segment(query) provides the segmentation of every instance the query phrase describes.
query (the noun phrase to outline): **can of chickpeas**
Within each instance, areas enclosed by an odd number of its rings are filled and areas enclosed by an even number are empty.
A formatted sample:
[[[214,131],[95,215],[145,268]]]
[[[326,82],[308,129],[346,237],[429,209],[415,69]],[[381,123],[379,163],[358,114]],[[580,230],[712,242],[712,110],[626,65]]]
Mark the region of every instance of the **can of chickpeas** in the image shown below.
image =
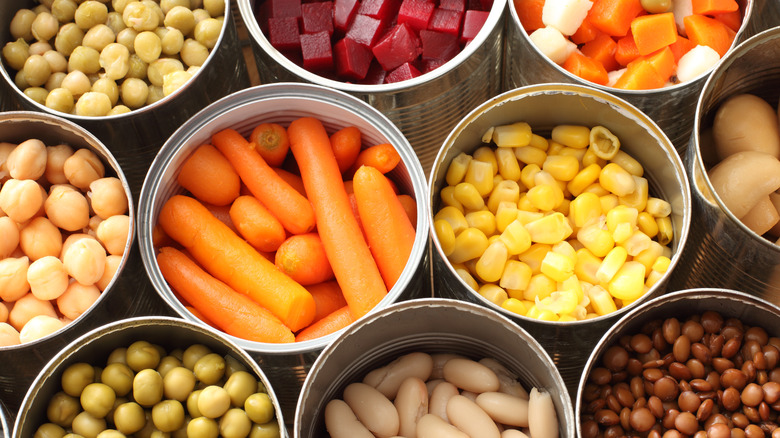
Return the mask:
[[[546,26],[542,23],[530,23],[533,13],[523,0],[510,0],[507,27],[506,61],[504,82],[507,89],[532,84],[554,82],[565,82],[590,86],[613,94],[629,102],[645,113],[662,128],[680,154],[684,156],[691,133],[696,103],[705,81],[720,56],[748,37],[769,27],[777,12],[771,2],[758,2],[750,0],[737,0],[740,20],[725,27],[709,15],[699,15],[704,21],[711,20],[718,24],[719,31],[733,39],[729,47],[711,51],[706,49],[708,56],[697,56],[697,63],[709,62],[711,66],[704,71],[694,67],[678,75],[673,73],[670,80],[655,84],[651,89],[632,89],[631,85],[618,84],[612,79],[602,84],[585,79],[573,73],[574,67],[568,68],[564,59],[554,60],[533,41],[555,42],[558,51],[549,51],[556,56],[578,48],[578,54],[584,52],[602,61],[607,73],[614,75],[626,71],[627,64],[633,55],[622,55],[617,52],[619,46],[637,48],[628,28],[617,31],[619,15],[632,13],[629,6],[623,9],[615,7],[614,17],[607,20],[605,26],[599,27],[589,23],[589,14],[585,24],[573,34],[563,35],[559,32],[553,36],[545,30],[555,26]],[[680,36],[685,37],[682,17],[692,13],[676,2],[645,2],[649,4],[666,4],[667,14],[674,13]],[[608,1],[594,2],[591,9],[611,11],[613,7]],[[598,50],[608,50],[613,55],[607,60],[597,55]],[[614,36],[609,44],[601,44],[607,35],[620,35],[624,36]],[[675,69],[679,66],[679,57],[674,60]],[[641,15],[644,11],[632,11]],[[529,36],[536,31],[539,35]]]
[[[388,117],[405,135],[413,147],[426,173],[430,170],[441,141],[463,115],[483,101],[502,91],[502,66],[506,0],[471,2],[469,9],[485,6],[485,10],[473,11],[484,24],[459,52],[446,55],[447,61],[426,72],[422,62],[409,62],[416,74],[400,82],[383,83],[384,73],[375,59],[368,70],[368,76],[361,80],[337,78],[335,72],[322,71],[318,72],[305,68],[301,61],[301,49],[287,50],[272,46],[266,19],[275,13],[272,1],[256,0],[238,0],[239,11],[249,33],[261,83],[283,82],[287,81],[313,83],[346,92],[367,102]],[[391,14],[398,14],[400,2],[377,3],[367,2],[362,6],[352,1],[349,5],[335,5],[329,14],[349,20],[342,25],[356,28],[355,33],[376,32],[375,40],[382,38],[397,21]],[[409,33],[432,20],[431,11],[436,7],[432,4],[407,14],[418,15],[404,27]],[[372,56],[367,39],[349,34],[350,40],[359,41],[355,49],[345,49],[357,57]],[[442,32],[436,43],[441,49],[464,43],[461,37]],[[457,5],[441,9],[455,18],[455,32],[467,13],[462,1],[458,12]],[[419,37],[415,36],[410,40],[416,41],[416,47],[410,47],[404,36],[398,36],[397,51],[422,51]],[[280,8],[279,16],[296,14],[301,22],[301,8]],[[335,43],[336,34],[344,36],[345,30],[338,27],[340,23],[333,23],[336,29],[332,34]],[[336,49],[326,51],[336,57]]]
[[[188,193],[178,179],[183,165],[198,147],[210,142],[213,134],[228,128],[247,138],[259,124],[274,123],[286,127],[295,120],[306,117],[319,119],[329,134],[347,127],[359,128],[363,147],[389,143],[396,151],[401,160],[386,176],[397,187],[398,191],[414,200],[416,211],[413,225],[416,231],[410,255],[398,279],[373,310],[378,310],[400,300],[430,296],[430,265],[428,257],[429,226],[425,218],[428,200],[424,194],[425,181],[421,166],[407,140],[389,120],[369,105],[345,93],[312,84],[286,83],[263,85],[247,89],[221,99],[200,112],[173,134],[152,165],[144,184],[139,209],[140,224],[138,233],[141,253],[147,273],[158,293],[175,312],[190,321],[203,323],[185,305],[163,276],[156,258],[161,245],[157,239],[161,211],[168,200],[175,195]],[[277,389],[286,416],[291,419],[300,388],[312,364],[323,348],[335,339],[337,332],[313,339],[297,342],[277,343],[252,341],[232,336],[228,336],[257,359]],[[295,166],[283,168],[296,173]],[[287,162],[295,162],[291,153]],[[274,263],[274,251],[268,255]],[[311,291],[315,285],[306,285]]]
[[[106,430],[127,436],[132,434],[179,433],[183,436],[239,434],[282,438],[287,436],[282,412],[273,387],[263,370],[243,349],[219,333],[206,327],[176,318],[147,316],[124,319],[96,328],[63,347],[39,374],[27,393],[14,426],[13,437],[29,437],[41,432],[70,432],[85,436],[94,436]]]
[[[736,434],[748,436],[776,436],[775,412],[768,407],[776,402],[780,389],[778,360],[780,349],[780,308],[769,302],[746,293],[728,289],[703,288],[677,291],[646,302],[627,313],[609,329],[593,351],[580,381],[575,405],[578,437],[591,438],[612,432],[622,436],[655,430],[660,436],[668,433],[692,436],[703,431],[708,436]],[[616,402],[605,401],[605,388],[611,388]],[[631,405],[631,400],[646,400],[644,406]],[[718,397],[710,397],[714,387],[718,388]]]
[[[189,8],[178,2],[136,2],[99,2],[12,0],[5,3],[0,15],[0,44],[3,48],[2,76],[14,98],[14,108],[51,113],[66,118],[86,128],[107,145],[124,169],[136,198],[149,165],[162,144],[174,130],[206,105],[232,92],[249,86],[249,78],[230,8],[230,0],[200,0],[188,2]]]
[[[507,398],[500,398],[507,404],[518,402],[516,413],[534,414],[519,420],[519,425],[505,425],[505,429],[518,429],[530,436],[574,437],[573,412],[568,390],[550,357],[533,337],[503,316],[485,307],[451,299],[429,298],[394,304],[351,326],[324,350],[314,365],[304,384],[295,414],[294,437],[299,438],[344,436],[350,425],[332,419],[347,419],[335,413],[345,402],[350,406],[345,410],[359,416],[359,421],[372,431],[387,427],[400,436],[406,433],[397,431],[399,426],[407,432],[410,423],[407,419],[412,403],[414,392],[404,388],[415,382],[425,394],[426,415],[417,421],[417,428],[428,427],[428,433],[438,430],[442,433],[454,426],[461,430],[479,426],[481,433],[487,433],[496,426],[491,416],[482,424],[485,413],[463,416],[462,421],[454,415],[449,415],[449,424],[445,423],[447,405],[461,403],[473,407],[500,391]],[[371,393],[380,394],[372,400],[384,400],[385,405],[378,403],[371,411],[386,413],[379,425],[357,406],[362,397],[350,397],[362,384],[362,389],[375,389]],[[468,381],[473,377],[494,372],[501,376],[493,389],[460,381],[455,378],[461,365],[475,372],[462,375]],[[547,410],[538,409],[537,397],[547,397]],[[398,408],[387,411],[382,410],[393,398]],[[426,384],[433,391],[430,405],[427,399]]]
[[[771,200],[775,199],[774,174],[771,170],[778,158],[776,111],[780,89],[775,85],[780,77],[780,66],[775,55],[780,52],[780,29],[774,28],[758,34],[738,46],[713,72],[704,87],[696,109],[693,132],[687,156],[687,166],[693,194],[693,207],[697,220],[692,224],[690,242],[681,261],[681,269],[689,273],[674,280],[678,288],[721,287],[743,291],[780,304],[780,249],[777,245],[777,209]],[[740,138],[747,141],[743,147],[739,145]],[[734,171],[727,175],[723,172],[731,167]],[[735,137],[735,132],[745,133]],[[748,180],[755,177],[755,183]]]
[[[591,88],[570,84],[544,84],[514,89],[484,103],[461,121],[444,142],[429,179],[434,279],[434,295],[451,297],[482,304],[513,320],[534,337],[550,354],[571,391],[576,387],[583,365],[595,343],[620,315],[651,297],[663,293],[686,244],[691,217],[689,187],[682,161],[661,129],[641,111],[616,96]],[[623,176],[637,183],[639,199],[626,194],[616,195],[607,173],[618,167],[635,172]],[[589,156],[604,145],[598,139],[612,137],[607,145],[620,146],[612,159],[592,160]],[[621,292],[619,271],[632,272],[633,293]],[[559,134],[573,129],[584,131],[584,142],[578,146]],[[475,196],[468,195],[480,179],[488,190]],[[572,168],[568,177],[557,171],[559,164],[569,161]],[[619,212],[631,212],[625,225],[617,226]],[[653,212],[652,204],[666,205],[666,213]],[[559,205],[541,205],[556,198]],[[561,146],[560,140],[576,146]]]

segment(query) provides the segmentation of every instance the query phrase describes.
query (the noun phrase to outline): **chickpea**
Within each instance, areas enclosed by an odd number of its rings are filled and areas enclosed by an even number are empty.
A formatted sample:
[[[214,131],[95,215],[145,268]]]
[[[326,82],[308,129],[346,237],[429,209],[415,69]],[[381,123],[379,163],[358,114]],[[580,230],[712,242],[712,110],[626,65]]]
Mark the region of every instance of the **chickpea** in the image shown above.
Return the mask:
[[[88,203],[83,194],[68,185],[56,184],[51,187],[49,195],[44,204],[45,213],[49,219],[54,225],[67,231],[75,231],[85,228],[89,222],[89,208]]]
[[[37,14],[31,25],[31,31],[34,38],[39,41],[48,41],[56,35],[59,29],[59,21],[49,12],[44,12]]]
[[[77,241],[83,238],[88,239],[97,240],[95,236],[83,232],[79,233],[77,232],[71,234],[64,240],[62,250],[60,257],[62,259],[65,253],[71,245]]]
[[[100,279],[105,269],[106,251],[95,239],[81,238],[76,241],[65,250],[62,259],[64,265],[70,276],[83,285],[92,285]],[[94,290],[98,291],[96,285]]]
[[[25,343],[32,342],[52,334],[63,328],[66,325],[58,318],[46,315],[38,315],[29,320],[19,332],[19,338],[21,343]]]
[[[129,58],[129,69],[126,78],[134,78],[144,80],[148,77],[147,76],[148,64],[143,61],[135,54],[131,54]]]
[[[143,80],[135,78],[128,78],[122,82],[120,89],[120,94],[122,102],[129,108],[134,109],[142,107],[146,102],[149,92],[149,87]]]
[[[63,239],[60,231],[48,218],[40,216],[33,219],[20,231],[20,247],[29,258],[34,261],[47,256],[57,256],[60,254]]]
[[[48,95],[48,91],[42,87],[29,87],[24,90],[24,94],[30,99],[35,102],[39,104],[44,105]]]
[[[167,74],[178,71],[183,71],[184,67],[181,61],[171,58],[161,58],[149,64],[147,71],[148,80],[153,85],[160,86],[164,86],[164,78]]]
[[[26,41],[20,38],[15,41],[12,41],[5,44],[2,51],[3,57],[11,68],[17,71],[22,70],[29,55],[29,46]]]
[[[29,285],[26,278],[29,266],[29,258],[25,256],[18,258],[8,257],[0,261],[0,299],[6,302],[13,302],[18,300],[25,296],[29,290]],[[17,327],[16,324],[12,324],[18,331],[21,327],[21,325]],[[11,313],[14,313],[12,308]]]
[[[84,35],[84,31],[79,28],[76,24],[71,22],[61,26],[55,38],[55,49],[65,56],[70,56],[77,47],[81,46]]]
[[[195,29],[195,16],[189,8],[182,6],[175,6],[166,13],[164,21],[165,26],[177,29],[184,35],[188,35]]]
[[[65,113],[70,113],[73,109],[75,105],[73,94],[66,88],[59,87],[54,89],[49,92],[44,103],[45,106],[53,110]]]
[[[189,66],[202,66],[205,62],[209,55],[208,48],[194,39],[189,38],[184,41],[180,55],[181,58],[184,63]]]
[[[0,183],[4,182],[10,179],[10,174],[7,167],[7,158],[10,154],[16,147],[16,144],[5,142],[0,142]]]
[[[55,0],[52,2],[51,11],[52,15],[62,24],[74,21],[75,15],[78,5],[75,0]]]
[[[225,0],[203,0],[203,8],[213,17],[222,16],[225,12]]]
[[[128,208],[128,201],[124,186],[119,178],[113,177],[106,177],[95,180],[90,184],[87,196],[91,203],[92,210],[99,216],[105,219],[112,216],[126,213]]]
[[[142,31],[153,30],[158,27],[161,20],[152,6],[145,2],[133,2],[126,5],[123,11],[123,20],[128,27],[140,32]]]
[[[119,88],[114,80],[107,77],[103,77],[95,81],[92,85],[92,91],[104,94],[108,97],[111,103],[112,107],[118,102],[119,96]]]
[[[111,43],[104,47],[100,54],[99,61],[101,66],[105,71],[105,77],[109,79],[116,80],[124,78],[130,69],[130,52],[127,47],[119,43]]]
[[[111,0],[111,2],[113,10],[121,14],[122,14],[127,4],[137,1],[138,0]]]
[[[9,179],[0,189],[0,209],[9,217],[18,223],[22,223],[32,218],[35,214],[39,212],[41,205],[44,201],[40,186],[35,180],[25,180]]]
[[[25,81],[28,86],[38,87],[46,83],[52,72],[50,65],[44,57],[36,54],[27,58],[22,69]]]
[[[30,293],[27,293],[17,300],[9,313],[9,323],[18,330],[21,330],[29,320],[38,315],[45,315],[57,318],[57,314],[52,303],[44,300],[40,300]]]
[[[84,148],[78,150],[64,162],[63,169],[70,184],[82,190],[87,190],[92,182],[105,176],[105,168],[100,158],[92,151]]]
[[[117,429],[118,430],[128,436],[140,431],[144,427],[146,420],[143,407],[134,402],[122,403],[117,407],[114,413],[114,422]]]
[[[115,11],[109,11],[107,19],[106,24],[112,31],[116,35],[121,31],[127,28],[123,20],[122,14]]]
[[[68,183],[67,178],[64,173],[63,166],[66,159],[73,155],[74,151],[69,145],[63,144],[52,146],[47,146],[47,157],[46,168],[44,175],[50,184],[64,184]]]
[[[198,23],[194,29],[194,36],[197,41],[209,49],[213,49],[215,47],[220,35],[223,22],[215,18],[209,18]]]
[[[104,24],[98,24],[87,31],[84,36],[82,43],[83,45],[94,49],[100,52],[109,44],[114,43],[116,36],[111,28]]]
[[[81,45],[75,48],[70,55],[68,62],[68,70],[71,71],[79,70],[88,75],[98,73],[101,67],[99,62],[100,54],[98,51],[93,48]]]
[[[3,237],[0,241],[0,260],[7,258],[14,252],[19,245],[20,233],[18,225],[8,216],[2,216],[0,219],[0,233]]]
[[[67,71],[67,59],[60,53],[54,50],[50,49],[41,54],[48,63],[53,74],[54,73],[62,73]]]
[[[91,83],[86,74],[80,71],[71,71],[63,79],[61,86],[71,92],[72,96],[76,98],[91,90]]]
[[[173,28],[159,28],[158,36],[161,38],[161,50],[163,54],[171,56],[172,55],[177,55],[180,51],[183,45],[184,37],[180,30]]]
[[[46,41],[36,41],[29,45],[29,55],[43,55],[47,51],[52,50],[51,45]]]
[[[108,255],[106,258],[104,273],[103,275],[95,284],[100,291],[105,291],[115,276],[118,270],[122,260],[122,256],[116,255]]]
[[[106,22],[108,14],[108,9],[106,5],[96,0],[86,0],[79,5],[74,15],[74,20],[78,27],[83,30],[87,30]]]
[[[18,345],[21,343],[19,333],[16,329],[6,322],[2,322],[0,325],[0,347]]]
[[[160,39],[155,32],[149,31],[143,31],[138,34],[134,41],[134,50],[141,60],[145,62],[150,63],[158,59],[162,49],[162,44]]]
[[[192,77],[191,73],[184,71],[180,71],[178,72],[173,72],[169,74],[165,75],[162,89],[164,96],[168,96],[186,84]]]
[[[108,253],[114,255],[122,255],[125,251],[130,231],[130,218],[126,215],[114,215],[101,222],[97,230],[97,236],[99,241],[103,243]]]
[[[192,10],[195,21],[195,24],[206,19],[211,18],[212,18],[210,14],[205,9],[201,8],[196,8]]]
[[[59,310],[65,317],[74,320],[80,316],[90,308],[97,300],[100,296],[100,290],[93,284],[87,285],[81,284],[78,280],[70,283],[63,294],[57,298],[56,302]]]
[[[23,8],[18,10],[14,15],[9,25],[9,30],[13,39],[18,39],[31,40],[33,37],[31,29],[33,21],[36,19],[37,14],[31,10]]]
[[[7,157],[6,165],[12,178],[22,180],[27,179],[36,180],[43,176],[46,166],[47,155],[44,143],[37,139],[29,139],[19,144]]]
[[[62,81],[66,77],[67,73],[65,72],[53,72],[45,84],[44,83],[44,88],[50,92],[57,88],[61,88]]]
[[[151,105],[165,97],[163,91],[162,86],[157,86],[153,85],[149,87],[149,93],[147,97],[146,105]]]
[[[120,104],[115,106],[111,109],[107,115],[108,116],[110,116],[124,114],[131,112],[131,110],[129,107]]]
[[[27,278],[32,294],[41,300],[52,300],[56,299],[66,291],[69,283],[69,277],[60,259],[54,256],[46,256],[32,262],[28,269]]]
[[[14,77],[14,83],[19,89],[24,90],[31,86],[27,83],[23,70],[19,70]]]

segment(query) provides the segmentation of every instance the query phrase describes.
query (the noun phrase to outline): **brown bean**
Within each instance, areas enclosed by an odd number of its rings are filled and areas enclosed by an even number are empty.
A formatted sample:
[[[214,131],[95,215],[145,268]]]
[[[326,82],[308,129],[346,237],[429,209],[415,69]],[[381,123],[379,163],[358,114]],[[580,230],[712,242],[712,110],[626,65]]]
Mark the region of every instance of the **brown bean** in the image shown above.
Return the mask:
[[[621,427],[625,430],[631,430],[630,417],[632,411],[633,410],[627,407],[625,407],[621,409],[619,414],[620,422]]]
[[[690,350],[694,357],[695,357],[704,364],[706,365],[710,363],[712,359],[712,355],[708,347],[701,343],[696,342],[691,345]]]
[[[748,383],[744,388],[741,394],[740,399],[744,405],[748,406],[753,407],[757,406],[762,401],[763,397],[763,392],[762,387],[755,383]]]
[[[662,332],[663,336],[667,343],[673,344],[680,335],[681,327],[679,321],[675,318],[670,318],[665,320],[662,326]]]
[[[668,367],[669,374],[673,377],[679,381],[683,380],[687,381],[692,379],[692,374],[688,368],[682,363],[678,362],[672,362]]]
[[[689,382],[692,388],[698,392],[703,392],[710,391],[712,390],[712,386],[708,381],[701,379],[694,379]]]
[[[613,392],[615,397],[623,407],[630,407],[635,403],[635,398],[632,393],[630,389],[628,384],[624,383],[616,384]]]
[[[731,438],[731,431],[729,427],[725,424],[721,423],[717,423],[710,426],[707,430],[708,437],[713,438]]]
[[[631,337],[630,343],[630,347],[637,353],[643,354],[649,352],[653,347],[653,343],[652,339],[648,336],[644,334],[640,333],[635,335]]]
[[[767,344],[769,340],[769,336],[764,328],[757,326],[751,326],[745,333],[745,340],[749,341],[753,340],[757,342],[762,345]]]
[[[673,378],[667,376],[657,380],[653,385],[653,391],[655,395],[659,397],[663,401],[667,401],[672,400],[677,397],[678,393],[677,385]]]
[[[712,413],[714,409],[715,404],[712,399],[707,399],[702,401],[696,413],[696,419],[700,422],[705,421],[709,418]]]
[[[780,383],[771,381],[766,383],[762,385],[763,395],[764,393],[764,399],[768,404],[772,404],[780,400]]]
[[[736,412],[731,416],[731,420],[734,425],[735,426],[739,428],[744,429],[750,422],[748,418],[742,413]]]
[[[589,420],[582,422],[581,427],[582,438],[597,438],[600,432],[598,423],[593,420]]]
[[[590,381],[598,385],[604,385],[608,384],[611,380],[612,374],[610,370],[604,367],[596,367],[591,371],[590,376]]]
[[[748,419],[751,423],[757,423],[761,421],[760,415],[757,408],[755,407],[743,406],[742,411],[742,412]]]
[[[651,413],[658,419],[663,418],[665,413],[663,403],[659,397],[655,396],[651,396],[647,401],[647,406]]]
[[[690,369],[691,373],[694,378],[703,379],[706,375],[706,370],[704,366],[701,362],[696,359],[691,359],[686,362],[686,366]]]
[[[745,428],[745,434],[746,438],[762,438],[765,436],[764,432],[758,425],[753,424],[749,425]]]
[[[719,356],[725,343],[725,338],[720,334],[711,336],[708,342],[708,346],[713,356]]]
[[[637,399],[645,396],[644,386],[642,378],[638,376],[636,376],[631,379],[629,386],[633,396]]]
[[[657,368],[648,368],[650,369],[646,369],[643,373],[643,376],[646,381],[653,383],[663,377],[663,371]]]
[[[766,363],[767,369],[773,369],[777,367],[778,363],[780,363],[780,350],[776,347],[772,345],[768,344],[763,347],[762,350]]]
[[[642,362],[636,358],[629,358],[628,362],[626,366],[626,372],[631,376],[637,376],[641,375],[643,368]]]
[[[614,394],[610,394],[610,395],[606,397],[606,407],[609,409],[613,410],[615,412],[620,412],[620,411],[623,407],[623,406],[615,396]]]
[[[675,409],[669,409],[664,412],[664,415],[661,421],[662,424],[665,429],[674,429],[675,427],[674,425],[676,417],[680,414],[679,410]]]
[[[698,429],[698,423],[695,418],[693,414],[689,412],[681,412],[675,419],[675,428],[680,432],[686,435],[691,435],[695,433]]]
[[[673,354],[676,361],[681,362],[686,362],[689,358],[691,350],[691,346],[690,339],[686,336],[680,336],[673,342]]]
[[[619,423],[619,418],[618,414],[613,411],[609,409],[601,409],[594,414],[594,419],[599,425],[604,426],[610,426],[615,425]]]
[[[656,419],[649,409],[645,408],[640,408],[634,410],[630,412],[629,422],[631,427],[635,430],[641,432],[645,432],[650,430],[655,423]]]
[[[757,371],[755,366],[752,360],[747,360],[742,365],[741,370],[745,375],[748,382],[754,381],[756,377]]]
[[[607,428],[604,433],[604,438],[615,438],[622,437],[626,436],[625,432],[621,426],[619,425],[614,425]]]
[[[716,371],[721,373],[730,368],[734,368],[734,362],[724,357],[713,357],[711,364]]]
[[[729,359],[733,357],[738,353],[741,348],[741,338],[737,337],[733,337],[729,339],[725,336],[723,337],[727,339],[721,351],[721,355],[725,358]]]
[[[612,371],[619,371],[625,368],[628,360],[629,355],[625,348],[618,346],[611,346],[605,352],[602,360],[605,367]]]
[[[739,406],[740,402],[740,393],[736,388],[732,387],[727,387],[723,392],[721,399],[721,403],[726,410],[732,411],[736,410]]]
[[[697,394],[692,391],[682,391],[678,397],[677,401],[681,411],[691,412],[696,412],[701,404],[701,401]]]

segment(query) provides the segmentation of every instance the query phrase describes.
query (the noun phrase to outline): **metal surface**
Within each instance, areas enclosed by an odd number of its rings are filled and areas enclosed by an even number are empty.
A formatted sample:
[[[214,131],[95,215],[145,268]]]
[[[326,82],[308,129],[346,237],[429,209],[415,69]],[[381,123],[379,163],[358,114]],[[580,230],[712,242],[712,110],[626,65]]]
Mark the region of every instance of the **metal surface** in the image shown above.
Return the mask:
[[[486,22],[474,40],[460,53],[444,65],[428,73],[413,79],[396,84],[366,85],[341,82],[325,78],[309,72],[288,59],[271,45],[261,30],[254,13],[256,0],[237,0],[241,16],[248,30],[262,83],[285,82],[289,81],[314,83],[346,92],[367,102],[385,115],[404,133],[416,152],[426,174],[432,165],[437,151],[447,134],[461,117],[485,100],[501,92],[503,43],[506,3],[500,0],[495,0]]]
[[[553,62],[536,48],[521,25],[513,1],[509,0],[507,27],[506,31],[505,84],[508,89],[532,84],[564,82],[590,86],[601,91],[609,92],[627,101],[640,109],[659,125],[664,131],[680,154],[684,156],[691,133],[694,111],[698,97],[708,73],[702,75],[690,81],[661,89],[647,90],[622,90],[597,84],[584,80],[569,72]],[[745,20],[736,35],[733,47],[744,39],[760,30],[753,17],[762,13],[766,8],[763,1],[737,0]]]
[[[441,208],[440,191],[446,184],[445,178],[448,167],[453,158],[462,152],[471,153],[481,145],[482,134],[492,126],[524,121],[530,124],[535,133],[545,133],[557,124],[603,125],[612,131],[621,141],[621,148],[640,162],[644,167],[651,194],[671,203],[674,238],[671,246],[672,252],[670,270],[642,297],[630,305],[612,314],[585,321],[569,322],[552,322],[540,321],[517,315],[490,302],[468,286],[456,273],[444,254],[436,235],[432,232],[434,295],[457,298],[481,304],[499,312],[508,317],[530,333],[551,355],[573,394],[584,363],[597,340],[625,312],[651,297],[664,292],[669,278],[680,258],[680,250],[685,246],[691,219],[690,192],[685,169],[673,146],[658,126],[639,110],[617,97],[602,91],[573,84],[543,84],[507,91],[477,108],[460,122],[447,138],[437,158],[429,180],[429,192],[432,210],[428,214],[431,229],[434,214]]]
[[[699,315],[705,311],[716,311],[726,318],[736,318],[748,325],[764,328],[770,336],[780,336],[780,308],[768,302],[742,292],[725,289],[702,288],[686,290],[670,293],[646,302],[627,313],[604,335],[589,357],[580,381],[575,402],[575,410],[577,422],[577,434],[581,436],[580,416],[583,410],[582,396],[590,370],[595,367],[604,351],[619,341],[622,336],[641,332],[643,326],[653,320],[671,318],[669,317],[685,318],[692,315]]]
[[[61,387],[61,378],[65,369],[73,363],[84,362],[97,366],[105,365],[107,357],[114,349],[127,346],[136,341],[143,340],[161,346],[169,352],[174,349],[183,349],[194,344],[201,344],[221,355],[230,355],[242,364],[264,384],[275,407],[276,419],[283,437],[285,433],[283,414],[272,384],[263,371],[244,350],[219,333],[200,324],[194,324],[177,318],[155,317],[137,317],[114,322],[90,331],[66,346],[59,354],[50,361],[37,377],[26,395],[14,426],[13,437],[18,438],[32,437],[37,427],[46,422],[46,411],[50,399]]]
[[[574,418],[569,392],[549,356],[533,337],[506,318],[484,307],[460,301],[436,298],[417,300],[394,304],[354,324],[325,349],[315,363],[303,386],[295,415],[294,438],[323,438],[328,436],[324,424],[324,408],[328,401],[341,396],[343,389],[350,383],[361,380],[367,372],[390,362],[401,355],[417,351],[432,353],[454,353],[477,359],[488,357],[496,359],[517,375],[526,388],[539,387],[549,392],[555,405],[559,424],[559,437],[574,437]]]
[[[174,194],[184,192],[175,178],[183,162],[195,148],[209,141],[212,134],[229,126],[247,137],[260,122],[278,123],[286,126],[295,119],[307,116],[319,118],[330,133],[347,126],[355,126],[360,129],[365,147],[382,143],[393,143],[403,160],[388,176],[398,187],[401,193],[410,194],[417,202],[416,236],[408,264],[396,284],[376,307],[375,312],[398,300],[430,296],[430,268],[427,255],[429,236],[426,214],[428,209],[424,174],[410,145],[390,121],[365,103],[345,93],[315,85],[289,83],[264,85],[241,91],[212,104],[196,115],[180,128],[163,147],[152,165],[143,187],[139,211],[139,242],[146,270],[154,286],[168,304],[182,317],[200,323],[181,303],[167,284],[156,263],[152,234],[160,210],[167,199]],[[261,364],[276,387],[286,413],[291,418],[300,388],[312,363],[322,349],[336,337],[336,333],[314,340],[290,344],[276,344],[253,342],[235,338],[230,338],[252,354]]]
[[[760,96],[776,107],[780,94],[780,28],[774,28],[763,32],[747,40],[732,51],[713,72],[705,85],[696,109],[693,132],[686,159],[686,163],[693,197],[693,213],[697,219],[692,225],[689,243],[679,267],[688,274],[675,279],[674,284],[680,289],[699,287],[716,287],[741,290],[776,303],[780,303],[780,247],[750,230],[726,208],[709,181],[707,170],[713,164],[706,162],[704,158],[708,153],[702,143],[701,131],[711,126],[716,110],[724,100],[735,94],[750,93]]]

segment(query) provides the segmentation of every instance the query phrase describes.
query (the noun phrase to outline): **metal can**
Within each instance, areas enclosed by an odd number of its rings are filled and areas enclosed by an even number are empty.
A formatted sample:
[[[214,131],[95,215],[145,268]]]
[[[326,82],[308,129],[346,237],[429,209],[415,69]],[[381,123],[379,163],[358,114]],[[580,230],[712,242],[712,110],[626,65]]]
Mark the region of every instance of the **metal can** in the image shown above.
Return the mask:
[[[682,323],[684,319],[710,311],[718,312],[725,320],[733,318],[752,327],[761,327],[772,337],[780,336],[780,308],[764,300],[736,290],[709,288],[676,291],[647,301],[624,315],[601,338],[588,359],[578,388],[575,410],[578,436],[583,436],[581,419],[587,407],[584,397],[590,373],[599,363],[604,354],[611,346],[619,344],[621,338],[641,333],[646,326],[654,321],[676,318]]]
[[[238,0],[239,11],[249,33],[260,77],[262,83],[282,82],[288,81],[313,83],[346,92],[367,102],[389,118],[403,133],[412,145],[427,174],[443,139],[459,119],[478,104],[502,91],[502,67],[506,2],[501,0],[495,0],[486,22],[476,37],[454,58],[431,72],[409,80],[392,84],[366,85],[337,81],[309,72],[293,62],[272,46],[261,29],[256,18],[257,0]]]
[[[661,280],[636,301],[616,312],[592,319],[570,322],[554,322],[535,320],[509,311],[491,302],[469,286],[456,272],[446,256],[436,233],[432,232],[432,262],[434,277],[434,295],[457,298],[487,306],[512,320],[530,333],[547,351],[554,360],[571,391],[575,389],[585,361],[594,345],[607,329],[624,313],[650,297],[663,293],[685,246],[691,219],[690,192],[685,169],[673,146],[660,128],[648,117],[634,106],[613,95],[593,88],[570,84],[539,84],[508,91],[482,104],[463,119],[448,136],[439,152],[429,180],[430,205],[429,226],[433,231],[433,217],[443,204],[440,195],[441,189],[446,186],[446,175],[450,162],[461,152],[469,154],[482,145],[482,136],[490,127],[517,122],[526,122],[537,132],[543,133],[560,124],[592,126],[601,125],[612,131],[621,141],[621,148],[642,164],[651,192],[668,201],[672,207],[671,219],[674,230],[670,267]]]
[[[277,423],[282,437],[287,436],[282,412],[274,388],[261,367],[240,347],[212,329],[177,318],[150,316],[119,320],[92,330],[65,346],[46,366],[36,378],[25,397],[14,426],[12,437],[29,437],[34,435],[38,427],[47,422],[47,409],[52,398],[62,387],[62,377],[65,370],[72,364],[83,363],[101,367],[105,366],[106,360],[113,351],[119,348],[125,348],[137,341],[145,341],[163,348],[168,352],[178,349],[183,350],[194,344],[200,344],[223,357],[230,356],[262,383],[274,407],[275,417],[272,421]]]
[[[324,409],[329,400],[340,397],[343,390],[350,383],[361,380],[366,373],[389,363],[401,355],[419,351],[430,353],[454,353],[478,360],[484,358],[493,358],[519,376],[521,382],[526,388],[537,387],[549,392],[555,405],[560,437],[574,437],[574,420],[569,393],[553,362],[539,343],[528,333],[503,316],[485,307],[451,299],[429,298],[396,303],[352,325],[324,350],[315,363],[303,386],[295,415],[294,438],[309,438],[325,436]]]
[[[401,156],[402,162],[387,175],[398,187],[401,193],[412,195],[417,203],[416,239],[407,265],[396,284],[376,307],[375,311],[385,307],[396,301],[430,295],[430,267],[427,256],[429,235],[425,213],[427,209],[424,175],[411,147],[404,137],[390,121],[369,105],[342,92],[311,84],[281,83],[258,86],[243,90],[213,103],[193,117],[170,137],[153,163],[144,184],[138,214],[140,218],[138,232],[140,248],[146,270],[156,290],[173,310],[186,319],[201,323],[199,319],[189,312],[174,294],[163,277],[156,262],[156,251],[152,237],[160,210],[167,199],[184,190],[177,182],[176,175],[182,163],[196,147],[209,141],[212,134],[223,128],[231,127],[246,137],[261,122],[278,123],[284,126],[301,117],[317,117],[330,133],[347,126],[356,126],[361,130],[364,146],[383,143],[392,143]],[[236,338],[231,339],[252,354],[261,364],[278,391],[283,408],[291,415],[302,384],[311,365],[323,348],[336,337],[336,333],[313,340],[287,344],[259,343]]]
[[[688,274],[675,279],[675,287],[681,289],[700,287],[718,287],[741,290],[780,304],[780,247],[749,229],[725,206],[712,185],[707,174],[709,165],[705,159],[711,147],[702,137],[705,129],[711,127],[715,113],[721,103],[731,96],[743,93],[751,93],[775,103],[778,99],[778,88],[774,85],[780,78],[780,66],[775,55],[780,53],[780,28],[775,27],[755,35],[741,44],[725,57],[712,73],[705,84],[696,108],[693,131],[686,157],[686,162],[693,198],[692,205],[696,219],[691,226],[690,242],[679,267]]]
[[[522,26],[513,2],[510,0],[507,28],[505,83],[508,88],[547,82],[564,82],[585,85],[614,94],[634,105],[646,114],[662,128],[680,154],[684,155],[691,132],[695,107],[700,92],[709,72],[703,74],[689,81],[658,89],[648,90],[623,90],[586,81],[571,73],[552,61],[537,49]],[[737,31],[732,47],[762,28],[755,21],[754,17],[760,17],[766,2],[757,2],[750,0],[738,0],[743,17],[742,27]]]

